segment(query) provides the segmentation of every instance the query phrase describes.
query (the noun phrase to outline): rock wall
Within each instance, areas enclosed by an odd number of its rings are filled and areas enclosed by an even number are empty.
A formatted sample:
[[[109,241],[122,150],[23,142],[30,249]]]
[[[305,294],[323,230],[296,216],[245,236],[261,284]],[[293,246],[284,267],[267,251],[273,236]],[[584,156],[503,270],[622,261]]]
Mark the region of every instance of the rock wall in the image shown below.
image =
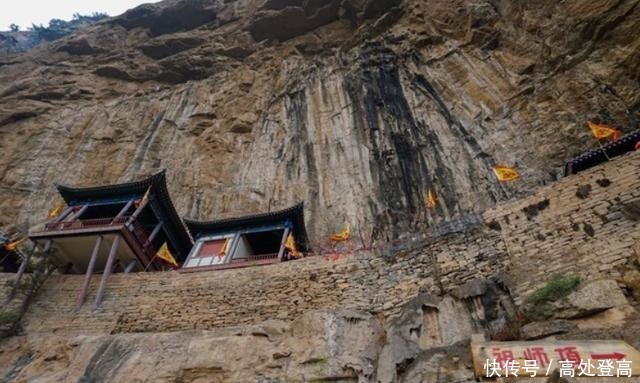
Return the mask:
[[[519,299],[532,291],[540,282],[555,274],[577,274],[587,280],[600,278],[604,275],[621,281],[625,273],[636,268],[640,259],[640,179],[637,175],[640,167],[640,153],[636,152],[619,161],[615,160],[588,172],[566,178],[554,185],[542,189],[526,199],[518,200],[487,211],[483,216],[490,226],[498,227],[510,256],[509,278],[513,280],[515,298]]]
[[[145,176],[162,167],[168,168],[170,190],[180,213],[194,218],[211,218],[280,208],[304,199],[310,233],[316,242],[348,223],[368,239],[415,231],[462,214],[483,211],[500,201],[527,194],[559,178],[565,161],[594,144],[584,121],[592,117],[619,123],[624,132],[638,128],[639,113],[638,80],[640,9],[635,1],[541,1],[513,4],[507,1],[470,0],[444,1],[314,1],[212,0],[184,1],[172,0],[141,7],[29,52],[0,59],[0,226],[24,230],[45,218],[55,196],[53,183],[87,184],[119,182]],[[497,163],[517,166],[525,176],[519,182],[500,186],[490,170]],[[433,214],[424,215],[425,193],[432,188],[440,202]]]
[[[422,293],[438,296],[468,297],[482,294],[469,292],[478,280],[496,280],[516,304],[556,274],[581,276],[583,280],[622,279],[626,272],[634,269],[639,259],[640,153],[633,153],[543,188],[530,197],[499,206],[484,213],[485,226],[471,228],[467,231],[414,241],[410,237],[404,240],[405,249],[371,253],[366,252],[335,261],[317,257],[269,266],[211,272],[180,274],[176,272],[117,274],[110,277],[102,307],[94,312],[90,303],[97,289],[99,275],[93,277],[87,304],[76,313],[74,302],[84,276],[77,275],[51,275],[25,316],[24,327],[27,333],[105,334],[127,332],[161,332],[255,324],[269,319],[292,320],[310,310],[344,308],[364,311],[393,318],[399,315],[403,307]]]
[[[101,309],[90,309],[98,279],[94,278],[85,307],[74,311],[81,276],[54,275],[46,282],[22,320],[22,333],[1,341],[0,380],[20,382],[323,382],[474,382],[467,344],[472,332],[496,339],[533,339],[552,335],[569,339],[623,339],[640,348],[640,286],[638,230],[640,154],[632,154],[575,176],[559,179],[565,161],[595,144],[584,124],[587,118],[619,123],[624,133],[639,127],[640,8],[635,0],[517,2],[486,0],[351,0],[337,1],[269,0],[171,0],[146,5],[25,53],[0,56],[0,226],[9,231],[26,230],[44,218],[56,197],[52,183],[88,184],[124,182],[168,167],[169,187],[179,213],[194,218],[211,218],[276,209],[304,199],[308,229],[314,244],[349,223],[357,238],[380,247],[335,261],[316,257],[265,267],[192,274],[162,273],[111,276]],[[549,317],[513,331],[527,296],[557,273],[582,277],[578,290],[552,305]],[[496,163],[516,166],[523,176],[518,182],[499,184],[490,170]],[[431,188],[439,199],[436,209],[425,210],[425,194]],[[0,284],[13,277],[0,274]]]

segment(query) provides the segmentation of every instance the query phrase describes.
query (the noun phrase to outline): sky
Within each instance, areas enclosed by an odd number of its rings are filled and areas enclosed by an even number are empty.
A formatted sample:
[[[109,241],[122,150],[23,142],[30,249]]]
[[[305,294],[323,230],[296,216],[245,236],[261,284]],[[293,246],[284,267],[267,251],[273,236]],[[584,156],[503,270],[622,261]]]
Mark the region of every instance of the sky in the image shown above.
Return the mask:
[[[157,0],[41,0],[20,0],[14,1],[4,0],[0,0],[0,30],[4,31],[9,29],[9,25],[13,23],[19,25],[21,30],[25,30],[33,24],[39,24],[48,25],[49,20],[54,18],[66,20],[70,20],[74,13],[86,14],[90,14],[94,12],[105,12],[111,16],[115,16],[123,13],[127,10],[144,3],[150,3],[157,2]]]

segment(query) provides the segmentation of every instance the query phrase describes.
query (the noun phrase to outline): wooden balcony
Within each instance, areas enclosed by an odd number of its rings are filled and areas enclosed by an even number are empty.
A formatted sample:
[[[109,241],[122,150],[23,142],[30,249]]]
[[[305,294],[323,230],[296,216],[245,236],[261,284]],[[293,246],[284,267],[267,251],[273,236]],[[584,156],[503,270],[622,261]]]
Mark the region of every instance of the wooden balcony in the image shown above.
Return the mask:
[[[277,260],[278,256],[278,253],[271,253],[273,254],[256,255],[243,258],[236,258],[231,260],[230,263],[231,264],[258,263],[268,261]]]
[[[180,268],[178,271],[182,273],[197,272],[211,270],[217,270],[241,268],[248,267],[272,264],[280,262],[278,258],[278,253],[274,253],[270,254],[265,254],[257,255],[241,258],[236,258],[231,260],[227,263],[207,266]]]
[[[49,239],[54,241],[54,244],[59,243],[68,244],[66,251],[68,254],[67,258],[71,259],[88,258],[91,251],[88,247],[92,240],[84,244],[88,238],[99,235],[110,236],[118,234],[122,236],[131,252],[139,261],[141,265],[147,265],[154,256],[154,248],[148,244],[149,233],[140,223],[135,220],[128,222],[132,216],[123,216],[115,218],[104,218],[77,220],[70,222],[55,222],[45,223],[43,230],[31,232],[29,237],[34,240],[40,240]],[[82,246],[72,246],[71,243],[82,243]],[[149,269],[156,269],[153,265]],[[72,249],[78,247],[76,251]]]
[[[122,216],[124,217],[110,218],[102,218],[94,219],[78,220],[71,222],[55,222],[45,223],[44,232],[70,230],[74,230],[90,228],[107,227],[120,226],[126,223],[130,216]]]

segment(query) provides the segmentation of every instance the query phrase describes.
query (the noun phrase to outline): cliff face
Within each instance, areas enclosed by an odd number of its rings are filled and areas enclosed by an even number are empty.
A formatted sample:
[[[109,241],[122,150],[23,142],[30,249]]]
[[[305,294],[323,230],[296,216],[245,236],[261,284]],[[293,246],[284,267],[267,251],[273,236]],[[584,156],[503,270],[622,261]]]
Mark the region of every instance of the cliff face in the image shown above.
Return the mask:
[[[322,2],[297,0],[169,1],[143,6],[26,53],[0,58],[0,218],[3,228],[18,223],[23,229],[43,218],[55,195],[52,183],[90,184],[126,181],[166,167],[171,178],[169,186],[179,212],[193,218],[208,218],[278,208],[304,199],[309,231],[317,241],[348,222],[361,237],[389,238],[447,217],[480,210],[559,178],[565,160],[594,144],[583,122],[590,117],[620,123],[624,132],[637,128],[639,119],[640,11],[637,1],[540,1],[528,3],[492,0],[431,1],[403,0],[351,0]],[[495,164],[517,165],[524,177],[508,186],[497,183],[490,168]],[[440,200],[436,209],[425,214],[425,194],[430,187]]]
[[[482,380],[474,376],[470,340],[481,336],[495,341],[524,340],[532,350],[542,342],[559,341],[558,347],[582,340],[618,340],[640,349],[640,152],[635,152],[541,188],[530,197],[503,204],[483,212],[482,221],[489,223],[416,241],[400,241],[401,245],[380,253],[363,251],[340,259],[317,256],[266,266],[192,273],[169,272],[113,274],[109,278],[103,302],[97,310],[88,303],[77,309],[77,297],[85,278],[79,274],[51,275],[33,298],[23,318],[15,317],[10,324],[7,314],[22,303],[31,287],[24,284],[9,308],[0,308],[0,382],[163,382],[276,383],[295,382],[422,383],[470,383]],[[575,378],[544,377],[541,369],[537,378],[520,381],[547,383],[640,383],[640,378],[585,378],[577,370]],[[0,299],[8,295],[16,274],[0,273]],[[89,284],[87,302],[94,300],[102,275],[94,275]],[[548,350],[550,359],[564,358]],[[482,381],[504,382],[513,380],[487,379]],[[491,350],[499,344],[485,345]]]

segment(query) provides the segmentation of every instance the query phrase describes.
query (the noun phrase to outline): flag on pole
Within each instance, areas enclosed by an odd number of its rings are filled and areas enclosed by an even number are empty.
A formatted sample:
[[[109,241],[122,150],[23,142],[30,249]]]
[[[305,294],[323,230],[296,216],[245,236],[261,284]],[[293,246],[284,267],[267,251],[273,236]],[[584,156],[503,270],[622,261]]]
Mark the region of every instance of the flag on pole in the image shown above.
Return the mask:
[[[296,258],[299,256],[299,252],[298,252],[296,247],[295,242],[293,235],[289,232],[285,245],[285,249],[289,250],[294,258]]]
[[[520,177],[519,173],[513,168],[505,166],[495,166],[493,170],[495,174],[499,181],[509,181],[517,179]]]
[[[49,218],[54,218],[59,216],[63,209],[65,205],[66,204],[62,201],[59,201],[49,210],[48,215]]]
[[[434,193],[429,188],[427,195],[427,208],[431,209],[435,208],[436,204],[436,199]]]
[[[175,259],[169,250],[168,247],[167,243],[165,242],[158,251],[156,255],[159,258],[177,267],[178,265],[177,261]]]
[[[605,124],[598,124],[588,121],[588,125],[594,137],[599,140],[602,139],[611,138],[614,142],[620,138],[621,134],[620,130],[617,129]]]
[[[11,251],[15,251],[18,245],[23,242],[28,238],[26,237],[21,239],[13,241],[4,245],[6,251],[11,252]]]
[[[350,228],[348,224],[347,225],[343,231],[339,233],[331,235],[330,240],[336,242],[347,241],[350,237]]]
[[[225,256],[228,250],[231,240],[231,238],[226,238],[224,243],[218,254],[219,257],[221,257]]]
[[[150,191],[151,187],[148,187],[148,188],[142,198],[142,199],[139,200],[135,202],[136,209],[137,208],[139,207],[148,201]]]

